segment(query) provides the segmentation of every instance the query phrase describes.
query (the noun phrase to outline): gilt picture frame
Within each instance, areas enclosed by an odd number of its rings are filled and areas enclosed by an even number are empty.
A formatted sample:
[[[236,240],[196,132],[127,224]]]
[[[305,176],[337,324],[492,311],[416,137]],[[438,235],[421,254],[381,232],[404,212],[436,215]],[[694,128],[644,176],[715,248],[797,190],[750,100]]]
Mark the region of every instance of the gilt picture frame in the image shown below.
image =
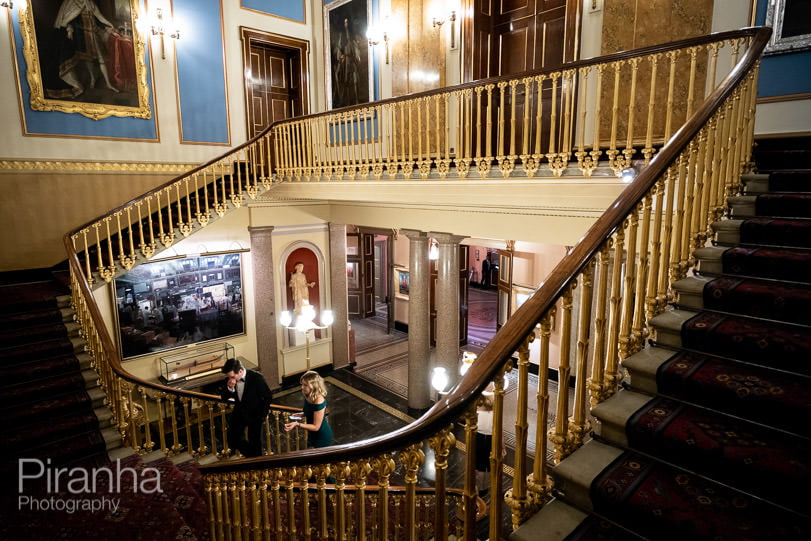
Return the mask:
[[[328,108],[335,109],[370,102],[374,94],[373,83],[373,60],[366,35],[372,17],[370,0],[337,0],[324,6],[326,84]]]
[[[26,78],[30,91],[30,108],[35,111],[55,111],[80,114],[96,120],[112,116],[122,117],[151,118],[145,58],[145,39],[138,30],[138,0],[29,0],[19,8],[19,23],[26,66]]]

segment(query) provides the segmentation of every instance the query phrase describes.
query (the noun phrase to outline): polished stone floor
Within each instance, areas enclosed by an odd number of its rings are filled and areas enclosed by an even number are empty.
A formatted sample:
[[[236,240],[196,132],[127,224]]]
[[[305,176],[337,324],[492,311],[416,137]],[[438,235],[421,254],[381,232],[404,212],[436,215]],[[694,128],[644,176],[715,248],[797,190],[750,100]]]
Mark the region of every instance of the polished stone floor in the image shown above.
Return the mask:
[[[328,393],[329,421],[334,433],[336,444],[346,444],[389,433],[406,425],[420,416],[423,412],[409,409],[405,398],[385,389],[347,369],[340,369],[324,375]],[[447,481],[449,487],[463,488],[465,452],[463,427],[458,423],[454,428],[457,444],[450,454]],[[273,403],[281,405],[300,407],[303,399],[298,386],[274,392]],[[426,444],[423,449],[426,455],[426,461],[419,473],[419,486],[432,486],[434,479],[433,451]],[[508,449],[502,477],[505,491],[512,487],[513,459],[512,449]],[[392,485],[403,485],[402,467],[399,463],[392,480]],[[480,538],[486,538],[488,519],[484,518],[478,525]],[[508,509],[504,506],[502,516],[504,528],[509,528],[510,521]],[[482,497],[490,505],[489,493]]]

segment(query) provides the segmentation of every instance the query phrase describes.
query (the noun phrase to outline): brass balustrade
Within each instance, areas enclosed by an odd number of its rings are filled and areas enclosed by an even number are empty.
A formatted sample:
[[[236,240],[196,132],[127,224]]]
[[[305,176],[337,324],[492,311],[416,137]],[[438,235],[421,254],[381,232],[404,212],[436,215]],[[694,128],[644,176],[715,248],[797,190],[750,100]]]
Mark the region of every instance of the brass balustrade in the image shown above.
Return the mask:
[[[198,452],[223,452],[209,446],[228,437],[218,430],[225,413],[215,398],[145,382],[124,372],[90,289],[95,275],[107,280],[191,228],[192,216],[200,227],[216,213],[224,213],[274,181],[319,182],[398,178],[511,176],[523,171],[558,176],[573,170],[584,177],[605,166],[617,172],[639,160],[646,166],[494,337],[462,380],[418,421],[384,436],[324,449],[303,449],[278,431],[281,412],[267,420],[282,455],[203,465],[213,538],[358,539],[461,537],[475,540],[477,499],[473,467],[475,459],[476,402],[489,383],[495,383],[491,480],[490,539],[502,538],[501,510],[508,504],[517,527],[550,497],[548,450],[556,463],[581,446],[589,431],[588,408],[615,393],[622,375],[622,361],[645,346],[649,320],[662,311],[672,294],[671,287],[694,264],[692,253],[709,239],[711,223],[725,212],[727,197],[741,192],[740,176],[750,164],[759,58],[771,33],[768,29],[751,28],[568,64],[561,70],[526,73],[280,122],[242,147],[66,235],[74,309],[122,437],[142,453],[157,446],[170,453],[180,445]],[[511,466],[502,454],[505,380],[517,377],[516,444]],[[529,347],[536,348],[540,362],[535,419],[529,414]],[[433,451],[436,480],[429,492],[417,485],[427,449]],[[447,465],[464,464],[463,487],[448,487]],[[503,470],[511,467],[513,481],[503,500]],[[558,374],[558,390],[553,398],[548,378],[553,368]],[[535,424],[534,453],[528,446],[528,431]],[[721,53],[728,54],[729,68],[721,74]]]

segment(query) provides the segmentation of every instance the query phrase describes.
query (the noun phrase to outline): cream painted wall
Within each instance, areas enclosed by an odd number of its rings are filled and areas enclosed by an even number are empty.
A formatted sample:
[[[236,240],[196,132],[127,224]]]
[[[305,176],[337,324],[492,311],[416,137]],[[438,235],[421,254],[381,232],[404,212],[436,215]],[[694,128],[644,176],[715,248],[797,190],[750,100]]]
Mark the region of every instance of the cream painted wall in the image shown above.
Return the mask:
[[[277,314],[289,309],[287,305],[287,286],[289,277],[285,271],[284,265],[288,254],[293,250],[301,247],[311,249],[318,258],[317,280],[319,284],[320,301],[322,309],[331,309],[329,290],[331,286],[329,268],[329,232],[327,224],[315,222],[286,226],[275,225],[272,233],[274,270],[275,274],[274,286],[276,303],[275,310]],[[306,339],[303,335],[290,332],[278,326],[276,330],[279,347],[279,373],[282,377],[306,371]],[[310,369],[332,363],[332,343],[330,331],[326,331],[326,335],[317,341],[311,333],[309,347],[311,360]],[[314,280],[315,269],[304,269],[309,280]]]
[[[150,261],[155,261],[185,255],[195,255],[213,252],[246,249],[250,246],[250,238],[248,233],[249,212],[233,212],[220,219],[214,221],[194,235],[178,242],[171,247],[156,254]],[[242,356],[253,362],[257,362],[256,331],[254,313],[254,273],[251,253],[247,251],[242,254],[243,312],[245,316],[245,333],[214,342],[226,342],[234,346],[236,356]],[[160,371],[160,357],[166,355],[169,350],[153,354],[137,357],[124,362],[124,368],[136,377],[157,381]],[[99,287],[94,293],[113,342],[118,344],[118,333],[115,317],[115,294],[112,284]]]

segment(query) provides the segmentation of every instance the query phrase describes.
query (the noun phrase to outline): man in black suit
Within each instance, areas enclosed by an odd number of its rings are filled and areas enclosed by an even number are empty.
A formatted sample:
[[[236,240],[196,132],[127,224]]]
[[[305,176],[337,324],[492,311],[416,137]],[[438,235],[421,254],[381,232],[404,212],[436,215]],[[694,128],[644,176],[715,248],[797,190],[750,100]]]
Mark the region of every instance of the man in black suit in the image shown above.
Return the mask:
[[[227,377],[221,389],[220,395],[224,400],[234,403],[234,409],[229,416],[228,427],[228,444],[232,451],[239,451],[244,457],[253,457],[262,455],[262,426],[269,409],[272,394],[262,375],[257,372],[245,369],[238,359],[229,359],[221,369]],[[246,426],[248,430],[248,439],[244,439]]]

